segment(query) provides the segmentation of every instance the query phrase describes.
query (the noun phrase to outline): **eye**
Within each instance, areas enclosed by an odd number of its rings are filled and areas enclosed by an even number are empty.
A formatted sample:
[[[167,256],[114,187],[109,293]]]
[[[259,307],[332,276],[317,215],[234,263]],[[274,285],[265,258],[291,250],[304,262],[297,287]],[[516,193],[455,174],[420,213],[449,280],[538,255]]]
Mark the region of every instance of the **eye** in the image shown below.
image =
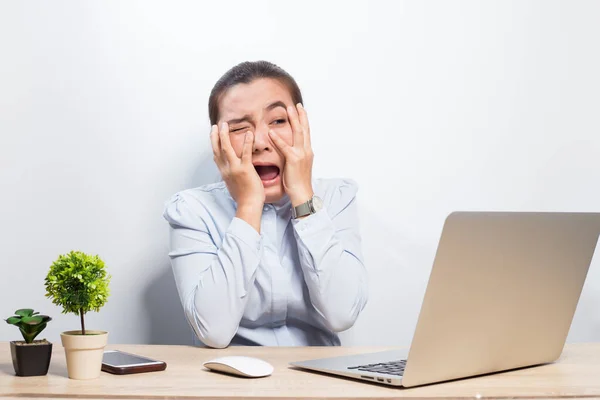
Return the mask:
[[[287,120],[285,119],[278,119],[274,121],[273,120],[273,124],[283,124],[287,122]]]
[[[247,127],[240,127],[238,128],[230,129],[230,133],[234,133],[244,131],[242,130],[250,129]]]

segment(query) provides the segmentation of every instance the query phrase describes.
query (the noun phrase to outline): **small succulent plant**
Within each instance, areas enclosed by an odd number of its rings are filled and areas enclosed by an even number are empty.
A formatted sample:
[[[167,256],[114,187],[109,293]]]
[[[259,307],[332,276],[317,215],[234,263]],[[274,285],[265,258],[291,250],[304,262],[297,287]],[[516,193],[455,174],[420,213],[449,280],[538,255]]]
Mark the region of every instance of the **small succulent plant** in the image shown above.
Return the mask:
[[[52,318],[46,315],[41,315],[32,309],[20,309],[15,311],[15,315],[6,319],[7,323],[17,326],[21,332],[26,343],[32,343],[36,336],[40,334],[45,329],[48,322],[52,320]]]

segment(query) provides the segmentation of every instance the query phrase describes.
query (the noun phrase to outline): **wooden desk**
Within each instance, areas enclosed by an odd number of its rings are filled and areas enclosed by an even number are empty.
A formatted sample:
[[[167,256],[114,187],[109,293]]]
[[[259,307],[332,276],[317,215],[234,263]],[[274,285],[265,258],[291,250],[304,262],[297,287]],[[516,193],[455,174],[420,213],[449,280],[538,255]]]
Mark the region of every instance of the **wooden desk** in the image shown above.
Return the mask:
[[[409,389],[394,388],[302,371],[288,367],[288,361],[383,350],[388,348],[330,347],[288,348],[232,347],[222,350],[208,349],[183,346],[109,345],[108,349],[118,349],[166,361],[168,366],[166,371],[124,376],[119,376],[102,373],[99,379],[88,381],[68,380],[63,348],[55,342],[53,357],[48,375],[41,377],[15,377],[11,361],[9,343],[0,343],[0,398],[103,398],[126,399],[149,398],[173,399],[186,398],[298,398],[387,398],[391,397],[436,398],[450,397],[459,398],[600,398],[600,344],[579,344],[567,345],[560,360],[552,364],[475,378]],[[275,368],[273,375],[267,378],[245,379],[210,372],[202,367],[202,362],[223,355],[245,355],[259,357],[273,364]]]

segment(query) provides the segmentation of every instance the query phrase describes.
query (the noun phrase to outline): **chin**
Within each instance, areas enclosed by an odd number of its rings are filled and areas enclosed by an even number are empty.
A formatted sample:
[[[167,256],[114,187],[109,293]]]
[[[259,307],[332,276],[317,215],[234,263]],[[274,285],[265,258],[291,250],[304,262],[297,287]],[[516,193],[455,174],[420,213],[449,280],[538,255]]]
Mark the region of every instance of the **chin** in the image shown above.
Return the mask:
[[[278,186],[274,187],[265,188],[265,203],[271,203],[278,202],[285,194],[285,192],[282,187]]]

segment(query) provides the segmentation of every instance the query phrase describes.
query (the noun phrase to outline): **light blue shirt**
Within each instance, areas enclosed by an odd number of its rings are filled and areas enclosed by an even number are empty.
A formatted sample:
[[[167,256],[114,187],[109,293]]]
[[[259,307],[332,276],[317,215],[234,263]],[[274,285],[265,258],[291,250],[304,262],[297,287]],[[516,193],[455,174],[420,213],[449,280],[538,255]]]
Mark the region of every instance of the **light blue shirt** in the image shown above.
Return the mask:
[[[231,344],[279,346],[340,345],[337,333],[351,328],[367,301],[367,276],[362,256],[356,201],[357,186],[354,181],[343,179],[319,179],[313,181],[313,190],[324,202],[323,210],[301,219],[291,219],[291,205],[288,195],[276,203],[264,205],[260,233],[243,220],[235,217],[237,206],[223,181],[177,193],[167,202],[164,215],[170,226],[170,257],[178,291],[187,320],[200,341],[210,347],[223,348]]]

